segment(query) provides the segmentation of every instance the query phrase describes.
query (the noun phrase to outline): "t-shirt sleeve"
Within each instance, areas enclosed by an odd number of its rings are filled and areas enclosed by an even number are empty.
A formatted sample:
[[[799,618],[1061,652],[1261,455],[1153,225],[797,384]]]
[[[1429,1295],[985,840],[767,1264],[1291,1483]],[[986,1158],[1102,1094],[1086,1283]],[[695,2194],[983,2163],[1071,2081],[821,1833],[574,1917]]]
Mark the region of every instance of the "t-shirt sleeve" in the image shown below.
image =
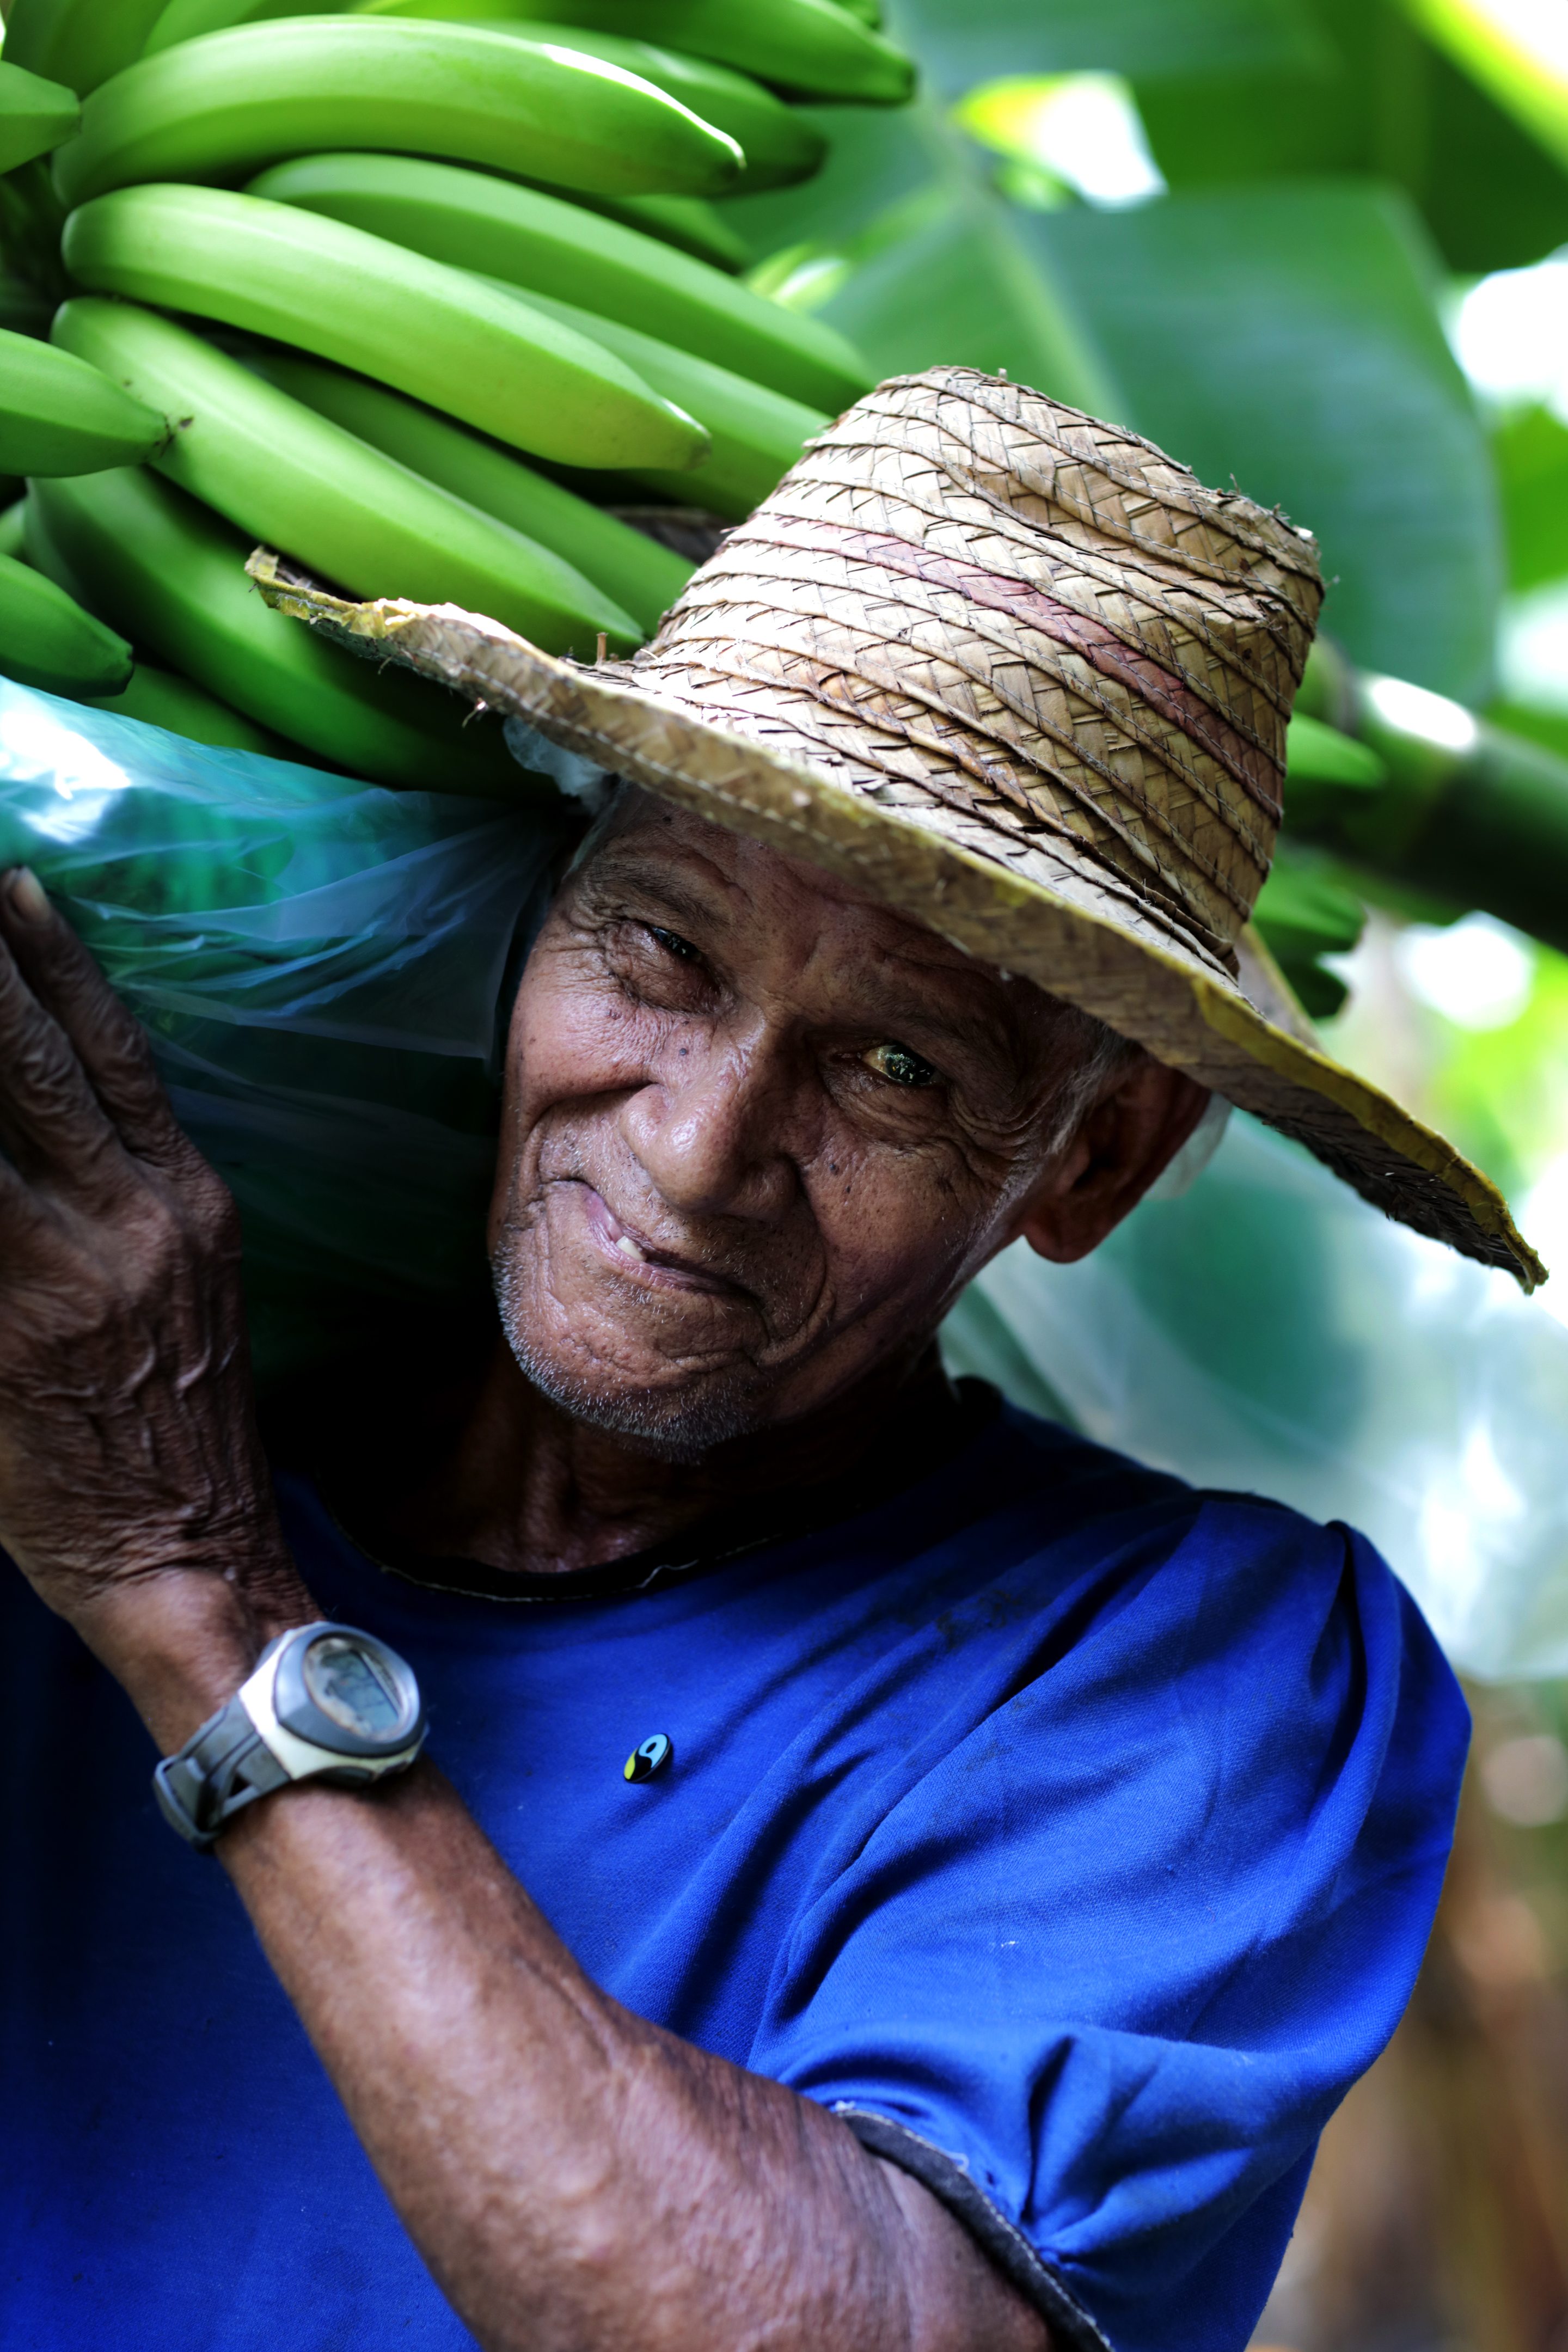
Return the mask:
[[[1245,2346],[1286,2246],[1321,2126],[1391,2033],[1413,1987],[1442,1880],[1468,1738],[1465,1703],[1415,1605],[1363,1538],[1245,1497],[1191,1498],[1181,1531],[1163,1546],[1142,1539],[1030,1605],[1026,1574],[978,1591],[919,1643],[890,1654],[886,1708],[869,1688],[847,1738],[892,1721],[882,1806],[812,1886],[777,1961],[751,2065],[843,2114],[867,2145],[925,2179],[1048,2317],[1061,2344],[1135,2352],[1220,2352]]]

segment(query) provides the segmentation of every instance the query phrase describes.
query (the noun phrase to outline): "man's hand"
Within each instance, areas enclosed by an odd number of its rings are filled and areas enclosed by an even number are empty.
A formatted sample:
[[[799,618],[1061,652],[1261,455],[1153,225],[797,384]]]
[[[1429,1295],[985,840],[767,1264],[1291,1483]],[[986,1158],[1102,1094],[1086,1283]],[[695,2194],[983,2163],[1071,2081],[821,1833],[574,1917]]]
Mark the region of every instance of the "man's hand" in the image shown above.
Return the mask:
[[[269,1633],[312,1613],[279,1532],[253,1411],[238,1272],[238,1224],[230,1194],[178,1128],[153,1069],[145,1037],[28,871],[19,868],[0,880],[0,1539],[50,1607],[71,1622],[128,1688],[163,1743],[175,1744],[237,1685]]]

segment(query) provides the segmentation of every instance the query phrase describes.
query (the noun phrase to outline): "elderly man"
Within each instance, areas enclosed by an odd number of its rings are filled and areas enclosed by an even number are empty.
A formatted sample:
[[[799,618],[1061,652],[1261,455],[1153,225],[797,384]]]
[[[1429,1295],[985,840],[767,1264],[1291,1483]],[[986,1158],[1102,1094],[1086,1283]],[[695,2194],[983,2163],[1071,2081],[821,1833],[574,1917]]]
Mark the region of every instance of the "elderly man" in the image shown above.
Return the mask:
[[[4,2332],[16,2345],[585,2347],[1240,2347],[1268,2291],[1325,2116],[1391,2031],[1412,1983],[1441,1876],[1466,1738],[1463,1705],[1415,1609],[1363,1541],[1247,1496],[1199,1494],[944,1381],[932,1334],[963,1284],[1015,1238],[1062,1261],[1091,1250],[1187,1142],[1215,1087],[1294,1129],[1398,1214],[1528,1275],[1535,1265],[1481,1179],[1310,1045],[1239,928],[1266,862],[1283,726],[1318,598],[1310,550],[1274,517],[1205,492],[1152,449],[1005,385],[953,373],[888,387],[845,419],[699,579],[639,663],[575,671],[462,616],[309,607],[510,707],[530,757],[610,788],[529,958],[511,1018],[490,1244],[500,1329],[479,1349],[363,1367],[314,1400],[268,1467],[249,1394],[231,1204],[172,1121],[138,1033],[26,872],[0,892],[1,1535],[24,1575],[6,1589],[13,1830]],[[126,1694],[163,1753],[156,1807]]]

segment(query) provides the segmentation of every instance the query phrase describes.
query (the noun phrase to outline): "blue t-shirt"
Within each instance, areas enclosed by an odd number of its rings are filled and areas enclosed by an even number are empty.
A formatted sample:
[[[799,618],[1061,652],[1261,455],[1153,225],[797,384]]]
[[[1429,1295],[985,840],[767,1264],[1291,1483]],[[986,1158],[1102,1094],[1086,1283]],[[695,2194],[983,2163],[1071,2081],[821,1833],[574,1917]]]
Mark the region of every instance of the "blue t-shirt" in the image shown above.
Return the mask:
[[[304,1480],[280,1482],[291,1542],[322,1609],[386,1637],[415,1664],[431,1707],[433,1754],[590,1976],[635,2012],[826,2105],[949,2201],[1072,2347],[1220,2352],[1245,2345],[1286,2245],[1321,2126],[1390,2033],[1413,1984],[1442,1876],[1468,1734],[1464,1703],[1413,1603],[1363,1539],[1247,1496],[1200,1493],[1009,1410],[923,1481],[857,1517],[683,1575],[526,1606],[422,1588],[380,1568],[346,1540]],[[3,2152],[0,2156],[0,2339],[11,2352],[439,2352],[468,2345],[390,2210],[223,1873],[178,1843],[153,1811],[149,1743],[120,1690],[11,1571],[0,1582],[5,1770]],[[673,1760],[640,1785],[623,1778],[629,1750],[662,1732]]]

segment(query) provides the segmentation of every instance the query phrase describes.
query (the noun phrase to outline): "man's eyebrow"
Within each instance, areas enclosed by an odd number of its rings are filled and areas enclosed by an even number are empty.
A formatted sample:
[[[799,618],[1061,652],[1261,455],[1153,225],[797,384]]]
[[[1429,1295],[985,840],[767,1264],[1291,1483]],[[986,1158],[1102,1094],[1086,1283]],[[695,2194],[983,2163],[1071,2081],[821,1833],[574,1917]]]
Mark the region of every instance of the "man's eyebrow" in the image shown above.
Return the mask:
[[[589,896],[612,897],[621,892],[637,893],[657,901],[661,911],[668,911],[678,920],[699,926],[729,920],[725,910],[704,899],[699,891],[683,886],[679,879],[649,861],[644,862],[634,851],[617,857],[614,845],[591,866],[583,878],[583,887]]]

